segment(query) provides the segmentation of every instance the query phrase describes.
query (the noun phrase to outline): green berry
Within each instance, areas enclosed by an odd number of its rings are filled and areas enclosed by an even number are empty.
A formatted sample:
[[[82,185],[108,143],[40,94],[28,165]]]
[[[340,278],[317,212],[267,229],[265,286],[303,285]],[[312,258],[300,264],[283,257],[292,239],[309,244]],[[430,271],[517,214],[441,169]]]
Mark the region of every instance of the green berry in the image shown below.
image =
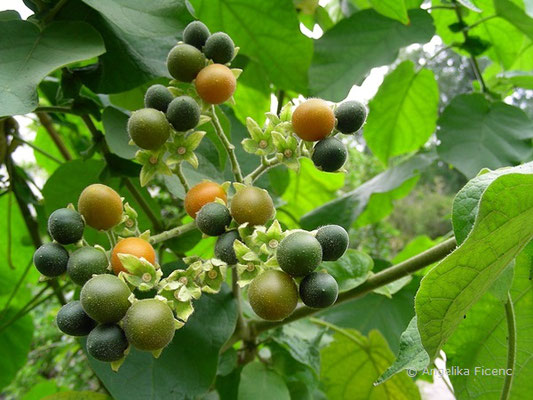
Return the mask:
[[[210,36],[207,40],[204,47],[204,53],[206,57],[212,60],[216,63],[221,64],[225,64],[229,62],[234,58],[235,50],[235,46],[233,41],[230,36],[223,32],[217,32]]]
[[[213,202],[203,206],[197,214],[196,219],[196,223],[199,230],[203,233],[210,236],[218,236],[224,233],[231,222],[231,216],[227,207],[219,203]]]
[[[183,32],[183,41],[188,44],[193,46],[200,50],[202,49],[210,35],[210,32],[206,25],[199,21],[193,21],[187,25]]]
[[[93,319],[101,323],[114,323],[121,320],[131,305],[129,298],[131,293],[127,285],[120,279],[113,275],[105,274],[107,275],[97,275],[90,279],[82,288],[80,295],[81,304],[86,313]]]
[[[106,274],[109,262],[104,252],[93,247],[87,246],[88,247],[83,247],[73,252],[70,257],[67,266],[67,273],[73,282],[81,286],[83,286],[93,275]]]
[[[313,272],[305,277],[300,284],[299,291],[300,297],[305,305],[314,308],[323,308],[328,307],[335,303],[338,296],[338,285],[335,279],[327,273],[321,272]]]
[[[39,247],[34,254],[33,260],[36,267],[41,274],[47,277],[56,277],[66,272],[69,255],[67,251],[60,245],[56,243],[46,243]]]
[[[80,301],[72,301],[72,302],[65,304],[59,311],[56,318],[56,323],[59,329],[64,333],[71,336],[85,336],[89,334],[92,329],[96,326],[96,322],[86,314],[81,305]]]
[[[197,126],[199,122],[201,110],[197,102],[191,96],[181,96],[172,100],[168,107],[166,114],[167,119],[172,125],[176,131],[186,131]]]
[[[168,122],[164,113],[152,108],[145,108],[134,112],[129,119],[127,127],[129,135],[136,145],[144,149],[151,150],[157,150],[168,140],[171,130]]]
[[[62,208],[53,212],[48,219],[48,230],[53,239],[61,244],[70,244],[78,242],[82,238],[84,230],[85,224],[80,214],[72,209],[66,208]]]
[[[282,270],[292,276],[298,277],[307,275],[316,269],[322,260],[322,249],[320,244],[314,236],[307,232],[302,232],[298,231],[290,234],[281,241],[277,250],[277,261]]]
[[[144,102],[146,108],[152,108],[162,112],[166,112],[169,104],[175,98],[168,89],[168,88],[160,84],[156,84],[149,87],[145,93]]]
[[[337,124],[336,128],[341,132],[345,134],[349,134],[354,133],[362,127],[366,119],[367,111],[364,105],[357,101],[347,101],[337,106],[335,112],[335,116],[337,120]]]
[[[343,166],[346,161],[348,153],[345,145],[341,141],[334,137],[329,137],[320,141],[315,145],[312,157],[312,160],[316,167],[326,172],[334,172]]]
[[[117,324],[102,324],[93,329],[89,334],[87,340],[87,350],[90,355],[99,361],[110,362],[117,361],[124,357],[124,353],[128,346],[128,342],[124,332]]]
[[[180,81],[186,82],[190,82],[195,79],[198,74],[205,66],[205,57],[203,53],[195,47],[188,44],[179,44],[172,48],[167,57],[167,67],[169,72],[172,77]]]
[[[248,296],[251,307],[258,316],[266,320],[282,320],[289,316],[294,310],[298,301],[298,290],[294,281],[287,273],[277,270],[267,270],[252,281],[248,290]]]
[[[348,234],[344,228],[338,225],[327,225],[318,229],[316,237],[322,248],[323,256],[323,261],[334,261],[340,258],[347,250],[349,243],[349,238]]]
[[[235,240],[241,240],[240,236],[237,230],[231,230],[226,232],[219,236],[216,242],[214,251],[215,257],[225,262],[229,265],[233,265],[237,264],[238,260],[237,260],[233,245]]]

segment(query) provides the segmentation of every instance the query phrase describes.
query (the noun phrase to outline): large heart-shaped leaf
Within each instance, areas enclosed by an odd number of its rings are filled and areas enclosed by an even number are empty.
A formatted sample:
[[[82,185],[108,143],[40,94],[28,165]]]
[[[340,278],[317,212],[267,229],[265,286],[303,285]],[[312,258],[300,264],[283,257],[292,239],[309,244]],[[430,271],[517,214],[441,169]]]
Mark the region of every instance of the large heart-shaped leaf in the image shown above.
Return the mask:
[[[41,31],[35,24],[26,21],[16,20],[8,20],[0,24],[0,98],[0,116],[23,114],[33,111],[38,106],[37,86],[42,79],[50,73],[65,65],[100,55],[105,51],[104,45],[100,35],[92,26],[82,22],[55,22],[49,25]]]
[[[435,358],[443,345],[457,328],[464,316],[492,285],[505,268],[533,237],[533,226],[530,222],[533,218],[533,162],[522,167],[515,167],[511,173],[507,173],[495,179],[484,191],[480,201],[474,225],[470,233],[461,246],[436,266],[423,278],[415,300],[418,327],[423,344],[431,359]]]
[[[362,80],[371,68],[391,63],[397,56],[399,49],[413,43],[424,43],[430,40],[434,33],[434,29],[431,17],[425,10],[413,10],[409,12],[410,24],[406,26],[399,22],[385,17],[372,10],[364,10],[354,14],[349,18],[343,20],[325,33],[320,39],[315,42],[315,50],[311,67],[309,72],[310,90],[311,94],[334,101],[339,101],[347,95],[352,85]]]
[[[242,53],[261,65],[270,80],[279,88],[307,93],[307,71],[311,61],[312,53],[312,41],[301,33],[296,12],[292,3],[280,0],[270,1],[242,0],[191,0],[196,16],[205,23],[213,31],[223,31],[230,35]]]
[[[369,115],[364,130],[364,136],[368,146],[381,161],[386,164],[390,158],[416,150],[426,142],[435,130],[438,112],[439,96],[437,83],[433,74],[430,70],[426,69],[415,70],[414,62],[404,61],[385,78],[376,95],[369,104]]]
[[[481,94],[467,94],[458,96],[452,100],[443,112],[438,122],[439,127],[437,135],[441,142],[437,149],[441,158],[455,167],[465,175],[470,178],[474,176],[483,168],[495,169],[506,166],[514,165],[527,159],[533,153],[530,140],[533,136],[533,123],[521,109],[506,104],[502,102],[490,102]]]
[[[0,389],[8,385],[15,376],[18,371],[27,361],[27,355],[29,351],[33,336],[33,324],[31,316],[27,315],[21,318],[4,330],[0,331],[0,351],[2,355],[0,359],[0,369],[2,372],[0,375]],[[18,310],[12,309],[0,319],[0,326],[10,321],[15,315]]]
[[[383,172],[354,190],[347,193],[304,215],[301,219],[301,225],[306,229],[314,229],[319,226],[327,224],[337,224],[349,228],[367,208],[371,207],[374,196],[377,196],[377,201],[388,203],[390,208],[390,204],[395,197],[394,191],[402,187],[403,184],[410,184],[410,180],[416,177],[425,168],[434,162],[436,156],[432,153],[418,155],[397,166]],[[384,200],[383,196],[387,196]]]
[[[220,293],[215,295],[203,295],[194,305],[196,310],[184,327],[177,331],[171,344],[165,349],[157,360],[149,353],[133,350],[117,373],[113,372],[108,364],[97,361],[90,356],[89,361],[92,367],[113,397],[119,399],[139,400],[150,399],[156,400],[181,399],[190,399],[207,392],[216,376],[219,350],[234,331],[237,315],[234,299],[229,289],[224,285]]]

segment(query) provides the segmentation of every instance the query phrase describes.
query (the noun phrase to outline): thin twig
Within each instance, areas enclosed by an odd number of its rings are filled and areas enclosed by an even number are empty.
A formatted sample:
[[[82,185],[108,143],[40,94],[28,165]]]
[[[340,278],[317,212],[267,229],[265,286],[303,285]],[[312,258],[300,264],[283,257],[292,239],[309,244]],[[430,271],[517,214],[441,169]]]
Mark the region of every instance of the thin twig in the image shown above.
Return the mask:
[[[173,172],[179,179],[181,183],[184,188],[185,192],[187,192],[190,190],[190,186],[184,174],[183,173],[182,166],[182,162],[181,162],[177,164],[176,168],[174,168]]]
[[[517,331],[516,326],[516,321],[512,297],[508,291],[505,307],[508,330],[508,344],[507,365],[507,369],[500,399],[503,400],[509,400],[512,386],[513,378],[515,373],[516,355],[516,343],[517,339],[516,334]]]
[[[153,226],[156,231],[161,231],[163,228],[158,218],[152,210],[150,206],[146,201],[142,195],[138,190],[128,178],[123,178],[122,181],[139,205],[143,210],[151,222]]]
[[[59,0],[56,4],[46,15],[43,20],[45,24],[51,21],[68,1],[69,0]]]
[[[315,324],[323,326],[336,332],[341,334],[349,339],[358,345],[358,346],[363,348],[366,347],[365,345],[360,339],[346,331],[346,330],[328,322],[317,318],[310,318],[310,321]]]
[[[53,161],[59,164],[62,164],[63,162],[44,150],[40,148],[32,143],[25,140],[19,136],[17,135],[13,135],[13,138],[18,141],[29,146],[38,152],[42,154]]]
[[[256,180],[265,172],[269,169],[280,164],[280,163],[277,158],[273,158],[269,160],[264,157],[261,160],[261,164],[254,170],[244,178],[245,183],[246,182],[250,181],[252,183]]]
[[[184,234],[195,229],[196,229],[196,224],[193,220],[193,222],[188,223],[158,234],[150,237],[150,244],[156,244]]]
[[[212,106],[209,115],[211,118],[211,122],[219,139],[225,148],[230,160],[232,167],[232,171],[234,175],[237,182],[243,182],[243,177],[241,169],[235,153],[234,146],[230,142],[224,131],[216,114],[215,106]]]
[[[71,155],[69,151],[66,147],[57,131],[54,126],[51,117],[45,112],[37,112],[36,114],[39,120],[48,133],[63,157],[67,161],[73,160]]]

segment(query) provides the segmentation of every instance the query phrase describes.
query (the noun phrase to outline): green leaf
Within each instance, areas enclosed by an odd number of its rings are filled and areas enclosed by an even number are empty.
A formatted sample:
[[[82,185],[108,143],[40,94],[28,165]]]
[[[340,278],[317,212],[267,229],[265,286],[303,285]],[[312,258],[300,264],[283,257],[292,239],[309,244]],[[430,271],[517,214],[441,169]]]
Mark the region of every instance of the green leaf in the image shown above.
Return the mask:
[[[482,10],[477,7],[469,0],[457,0],[457,2],[461,4],[463,6],[473,11],[478,13],[482,11]]]
[[[409,242],[405,246],[392,260],[392,264],[397,264],[414,256],[419,254],[428,249],[436,245],[437,241],[432,240],[431,238],[425,235],[421,235],[414,238]]]
[[[121,0],[110,2],[103,2],[95,0],[86,0],[90,7],[80,2],[67,2],[58,14],[59,18],[77,21],[82,20],[88,22],[99,31],[104,40],[106,53],[99,58],[98,63],[75,70],[75,74],[93,91],[99,93],[120,93],[134,88],[155,78],[164,76],[169,77],[166,65],[166,57],[170,49],[174,45],[186,25],[191,19],[183,0],[163,0],[156,3],[139,0]]]
[[[247,400],[251,399],[262,400],[290,400],[291,398],[287,386],[281,376],[260,362],[255,361],[246,365],[242,370],[241,375],[238,392],[238,400]]]
[[[112,106],[105,108],[102,116],[102,120],[104,128],[106,141],[111,151],[115,154],[126,159],[133,159],[137,151],[141,149],[135,145],[129,145],[130,138],[127,132],[127,124],[129,117],[129,115]]]
[[[482,375],[475,367],[506,369],[508,333],[505,310],[502,302],[491,294],[487,293],[473,307],[459,327],[444,347],[448,361],[448,365],[453,365],[471,370],[469,376],[450,375],[457,398],[464,399],[499,399],[505,375],[501,374]],[[533,248],[531,244],[516,258],[515,277],[511,292],[516,318],[517,340],[516,366],[513,372],[513,380],[511,392],[511,398],[527,398],[533,391],[533,361],[531,357],[533,350],[533,343],[528,333],[531,326],[531,304],[533,304],[533,284],[529,277],[531,265],[533,258]]]
[[[533,123],[521,109],[509,105],[502,102],[490,102],[484,98],[482,94],[466,94],[455,97],[445,109],[438,121],[439,129],[437,135],[441,142],[437,149],[440,157],[445,161],[451,164],[466,176],[470,178],[474,176],[483,168],[489,168],[494,169],[519,163],[531,157],[532,151],[530,140],[533,136]]]
[[[483,193],[473,229],[461,246],[436,266],[423,278],[415,300],[415,307],[418,320],[418,326],[424,347],[433,360],[443,345],[457,328],[464,316],[491,286],[505,268],[533,237],[533,226],[530,222],[533,217],[533,198],[530,194],[533,190],[533,163],[513,169],[513,173],[505,174],[495,179]]]
[[[519,6],[508,0],[494,0],[494,7],[497,14],[508,21],[521,31],[528,36],[530,40],[533,40],[533,19],[521,8]]]
[[[27,360],[27,355],[30,350],[30,346],[33,338],[34,329],[32,319],[30,315],[26,315],[19,319],[7,328],[0,332],[0,352],[2,356],[0,359],[0,369],[2,372],[0,375],[0,390],[10,383],[16,375],[19,369],[24,366]],[[11,320],[15,315],[18,309],[11,308],[0,321],[0,327]]]
[[[45,397],[41,400],[111,400],[111,397],[107,396],[106,394],[87,391],[70,391],[64,392],[56,393]]]
[[[384,399],[407,399],[411,400],[420,399],[420,395],[417,387],[411,379],[404,373],[395,376],[381,385],[373,386],[376,380],[392,361],[394,357],[382,335],[377,330],[371,330],[367,338],[354,330],[341,330],[335,333],[333,342],[321,351],[322,368],[321,381],[328,398],[333,400]]]
[[[284,1],[227,0],[190,0],[197,18],[205,22],[212,32],[222,31],[230,35],[242,54],[246,55],[263,67],[269,80],[279,88],[303,93],[307,92],[307,71],[310,64],[313,50],[312,40],[301,33],[296,12],[292,3]]]
[[[378,385],[386,381],[396,374],[407,369],[414,371],[420,371],[427,367],[430,361],[429,357],[422,344],[419,332],[418,332],[416,316],[411,321],[406,329],[402,334],[400,338],[400,347],[398,356],[394,362],[380,377],[377,381]]]
[[[404,0],[368,0],[374,9],[379,13],[385,16],[399,21],[405,24],[409,24],[409,17],[408,17],[406,5]]]
[[[89,25],[83,22],[53,22],[41,31],[35,24],[25,21],[15,20],[3,21],[0,27],[0,66],[2,70],[0,77],[0,116],[30,113],[38,106],[38,99],[36,90],[40,81],[51,72],[65,65],[97,56],[105,51],[102,39],[97,31]]]
[[[425,69],[415,70],[415,64],[410,61],[405,61],[396,67],[396,69],[386,76],[376,95],[369,104],[369,115],[364,131],[364,136],[368,146],[372,151],[383,163],[387,164],[390,158],[417,150],[426,142],[435,130],[438,113],[439,95],[438,86],[432,71]]]
[[[424,43],[430,40],[434,33],[431,16],[424,10],[414,10],[409,12],[411,24],[408,26],[380,15],[372,10],[363,10],[338,23],[315,42],[315,51],[312,64],[309,72],[310,90],[312,95],[335,101],[345,98],[353,84],[361,82],[370,70],[375,67],[392,63],[396,59],[399,49],[413,43]]]
[[[176,331],[173,341],[162,353],[158,359],[154,359],[150,353],[132,350],[117,373],[113,372],[108,364],[89,358],[90,365],[113,397],[119,399],[125,398],[133,400],[139,399],[183,399],[194,398],[208,391],[215,377],[220,349],[234,331],[237,315],[235,304],[231,291],[224,285],[220,293],[215,295],[205,294],[195,303],[195,312],[184,327]]]
[[[371,257],[365,253],[357,250],[348,249],[342,257],[336,261],[324,262],[321,264],[320,268],[325,268],[329,274],[333,276],[339,285],[339,291],[342,292],[355,288],[364,282],[368,277],[373,267],[373,261]]]
[[[245,67],[239,78],[236,90],[233,96],[236,104],[232,108],[234,109],[236,117],[245,125],[248,117],[252,118],[262,125],[266,119],[265,113],[270,110],[270,86],[266,75],[261,65],[251,60]]]
[[[399,188],[407,181],[415,177],[425,168],[433,163],[437,157],[431,153],[427,153],[414,156],[400,164],[381,173],[357,188],[343,195],[304,215],[300,221],[303,228],[308,229],[314,229],[322,225],[329,224],[338,224],[348,229],[368,207],[371,207],[375,195],[379,196],[377,201],[384,201],[380,197],[389,194],[387,201],[389,205],[394,197],[388,193]]]

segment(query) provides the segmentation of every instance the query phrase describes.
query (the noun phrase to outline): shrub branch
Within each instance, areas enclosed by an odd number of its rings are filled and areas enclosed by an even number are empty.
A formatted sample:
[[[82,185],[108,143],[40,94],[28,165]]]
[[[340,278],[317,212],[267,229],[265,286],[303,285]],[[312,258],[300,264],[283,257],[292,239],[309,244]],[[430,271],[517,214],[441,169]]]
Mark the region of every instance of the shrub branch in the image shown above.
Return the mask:
[[[240,165],[235,154],[234,147],[230,142],[224,131],[216,114],[215,106],[212,106],[210,110],[209,115],[211,118],[211,122],[219,139],[225,148],[230,160],[232,167],[232,171],[235,177],[235,181],[242,183],[243,181],[243,176],[241,170]]]

